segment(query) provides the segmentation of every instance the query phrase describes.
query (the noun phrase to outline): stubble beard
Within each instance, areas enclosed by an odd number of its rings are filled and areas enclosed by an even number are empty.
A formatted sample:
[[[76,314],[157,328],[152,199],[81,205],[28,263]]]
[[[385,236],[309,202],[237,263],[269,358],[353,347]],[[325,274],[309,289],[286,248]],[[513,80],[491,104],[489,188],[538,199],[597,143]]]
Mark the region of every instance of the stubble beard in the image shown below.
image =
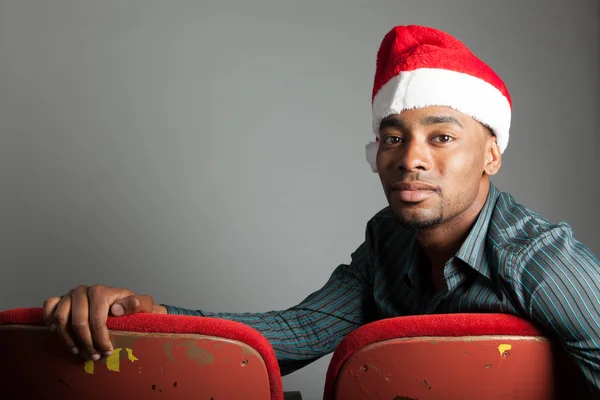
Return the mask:
[[[396,218],[400,224],[404,227],[418,232],[430,229],[444,222],[444,216],[442,202],[440,202],[431,213],[427,213],[430,215],[424,216],[410,216],[396,215]]]

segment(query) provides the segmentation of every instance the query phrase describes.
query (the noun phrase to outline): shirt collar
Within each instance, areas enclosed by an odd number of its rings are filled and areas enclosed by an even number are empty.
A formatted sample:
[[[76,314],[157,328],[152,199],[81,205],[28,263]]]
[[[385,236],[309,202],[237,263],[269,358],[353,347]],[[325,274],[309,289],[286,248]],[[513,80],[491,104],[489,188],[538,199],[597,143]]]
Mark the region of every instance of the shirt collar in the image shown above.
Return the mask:
[[[480,274],[492,280],[492,271],[488,264],[485,247],[488,230],[491,219],[500,191],[490,182],[489,192],[485,203],[474,225],[469,234],[458,251],[455,257],[463,261]]]
[[[456,254],[455,257],[468,264],[471,268],[492,281],[493,280],[492,269],[489,267],[485,247],[488,230],[492,215],[500,192],[491,182],[486,201],[472,229]],[[422,272],[418,265],[427,258],[414,236],[410,246],[408,246],[409,255],[407,258],[409,266],[405,274],[412,286],[416,288],[419,277]]]

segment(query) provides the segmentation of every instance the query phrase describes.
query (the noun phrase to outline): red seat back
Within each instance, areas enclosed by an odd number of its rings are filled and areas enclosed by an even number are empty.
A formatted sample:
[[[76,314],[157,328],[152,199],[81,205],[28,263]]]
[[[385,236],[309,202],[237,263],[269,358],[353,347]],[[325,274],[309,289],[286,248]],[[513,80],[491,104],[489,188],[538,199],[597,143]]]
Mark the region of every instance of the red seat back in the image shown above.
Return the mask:
[[[107,323],[115,351],[111,357],[94,362],[70,354],[55,332],[51,332],[42,324],[42,310],[38,308],[8,310],[0,312],[0,342],[3,346],[0,373],[0,399],[26,399],[59,398],[64,400],[77,399],[99,399],[152,398],[173,400],[195,398],[220,400],[233,399],[283,400],[281,377],[273,349],[259,332],[241,323],[210,318],[172,315],[142,314],[116,318],[110,316]]]
[[[587,386],[581,374],[563,350],[545,337],[535,326],[520,318],[504,314],[447,314],[391,318],[368,324],[349,334],[336,349],[328,368],[324,400],[351,399],[478,399],[494,400],[518,399],[522,400],[583,399],[591,398]]]

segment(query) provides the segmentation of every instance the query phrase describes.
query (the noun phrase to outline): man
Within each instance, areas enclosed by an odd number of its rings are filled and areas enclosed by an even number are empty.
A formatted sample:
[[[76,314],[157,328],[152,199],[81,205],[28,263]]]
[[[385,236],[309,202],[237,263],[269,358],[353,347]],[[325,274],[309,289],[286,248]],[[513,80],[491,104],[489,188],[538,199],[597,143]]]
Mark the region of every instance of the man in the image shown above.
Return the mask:
[[[115,316],[143,312],[200,315],[236,320],[259,330],[271,343],[277,355],[283,374],[290,373],[334,350],[343,337],[354,329],[373,320],[404,315],[465,312],[499,312],[517,315],[534,322],[559,340],[581,368],[595,397],[600,398],[600,312],[598,306],[600,295],[600,261],[576,239],[567,223],[553,224],[516,202],[509,194],[500,192],[489,180],[501,167],[502,154],[508,143],[512,104],[508,91],[501,79],[458,40],[438,30],[416,26],[398,26],[385,35],[378,52],[372,99],[374,141],[366,146],[367,160],[380,177],[389,205],[368,221],[365,241],[352,255],[351,264],[337,267],[326,284],[298,305],[286,310],[251,314],[213,313],[155,304],[150,296],[138,295],[129,290],[98,286],[79,286],[63,296],[47,299],[43,306],[45,319],[51,330],[56,330],[73,352],[85,354],[95,359],[109,355],[112,349],[105,323],[109,313]]]

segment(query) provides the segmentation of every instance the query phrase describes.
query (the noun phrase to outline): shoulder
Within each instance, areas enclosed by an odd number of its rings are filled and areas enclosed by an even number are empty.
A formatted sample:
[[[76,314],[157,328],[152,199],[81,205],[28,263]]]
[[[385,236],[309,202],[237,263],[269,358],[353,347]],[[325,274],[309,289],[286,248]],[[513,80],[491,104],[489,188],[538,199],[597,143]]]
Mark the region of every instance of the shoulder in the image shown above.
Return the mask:
[[[565,229],[570,230],[570,227],[564,223],[555,224],[515,200],[513,196],[502,191],[498,196],[491,217],[488,237],[493,245],[516,255],[528,250],[529,248],[534,247],[539,240],[552,232]]]
[[[517,254],[517,263],[515,267],[520,269],[520,273],[524,282],[530,288],[539,292],[541,287],[550,287],[558,291],[564,290],[568,291],[593,286],[597,287],[600,276],[600,261],[589,249],[576,239],[570,226],[565,223],[559,223],[541,232],[529,241]]]
[[[570,291],[597,291],[600,274],[600,261],[590,250],[577,240],[570,225],[565,222],[553,223],[519,203],[509,193],[501,193],[498,197],[490,224],[489,239],[494,247],[503,254],[505,269],[510,275],[513,282],[522,286],[523,294],[530,298],[543,294],[547,297],[559,297]]]
[[[579,253],[587,253],[583,256],[593,262],[598,262],[597,258],[581,243],[577,240],[570,225],[565,222],[554,223],[523,205],[517,202],[509,193],[501,192],[498,197],[491,218],[488,237],[492,245],[509,253],[513,256],[520,259],[530,259],[545,256],[549,253],[556,255],[559,250],[569,251],[560,255],[567,258],[575,256]]]

